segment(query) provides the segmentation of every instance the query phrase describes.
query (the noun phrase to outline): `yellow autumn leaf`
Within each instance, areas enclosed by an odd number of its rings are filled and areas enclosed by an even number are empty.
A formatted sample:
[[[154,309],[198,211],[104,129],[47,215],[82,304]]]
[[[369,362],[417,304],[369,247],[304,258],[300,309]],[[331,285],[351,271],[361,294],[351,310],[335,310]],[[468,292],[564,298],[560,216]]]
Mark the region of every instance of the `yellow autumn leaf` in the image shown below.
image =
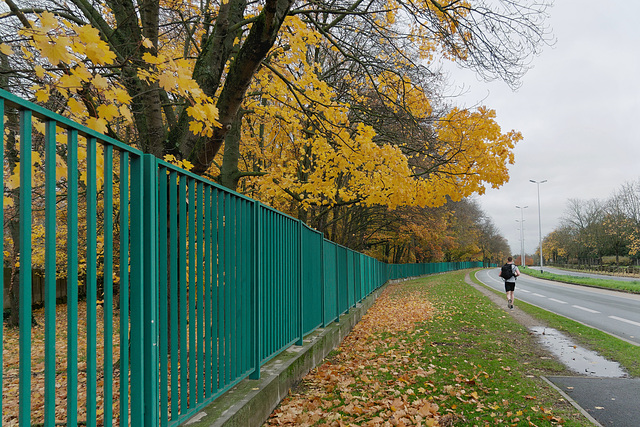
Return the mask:
[[[117,87],[119,88],[115,88],[112,92],[116,100],[120,103],[125,104],[129,104],[131,101],[131,96],[124,89]]]
[[[120,113],[123,118],[129,123],[133,123],[133,117],[129,108],[125,105],[121,105],[119,108]]]
[[[74,98],[70,98],[67,103],[68,106],[72,114],[78,116],[84,114],[84,105],[82,104]]]
[[[158,82],[159,84],[164,90],[169,91],[175,86],[176,82],[176,81],[174,77],[171,73],[164,72],[166,73],[161,73],[158,77]]]
[[[5,55],[11,55],[14,53],[10,46],[4,43],[0,43],[0,52]]]
[[[40,28],[43,32],[47,32],[54,29],[58,27],[58,22],[54,14],[48,11],[44,11],[40,16]]]
[[[36,65],[34,68],[35,73],[38,78],[43,78],[45,75],[45,69],[40,65]]]
[[[107,124],[105,120],[101,118],[97,118],[91,117],[87,119],[87,126],[101,133],[106,133],[107,131]]]
[[[44,102],[48,101],[50,95],[48,90],[44,88],[43,89],[39,89],[35,94],[36,100],[39,102]]]
[[[44,43],[38,44],[38,46],[42,52],[43,55],[46,56],[53,65],[57,65],[61,63],[69,63],[73,58],[69,51],[69,39],[66,37],[58,37],[55,41],[51,42],[48,41]]]
[[[189,130],[195,135],[199,135],[202,131],[203,127],[203,123],[198,121],[192,120],[189,124]]]
[[[119,112],[117,107],[115,105],[111,104],[103,104],[99,106],[98,106],[97,110],[98,112],[98,116],[102,118],[107,121],[111,120],[118,115]]]
[[[92,82],[95,87],[99,89],[105,89],[107,88],[109,83],[107,79],[102,76],[103,75],[98,74],[93,78]]]
[[[85,25],[75,29],[76,30],[81,41],[85,43],[85,44],[96,43],[100,42],[101,40],[99,32],[97,29],[89,25]]]
[[[75,73],[70,74],[65,74],[61,76],[59,81],[61,85],[65,86],[73,91],[73,89],[78,89],[82,87],[82,79],[79,74]]]

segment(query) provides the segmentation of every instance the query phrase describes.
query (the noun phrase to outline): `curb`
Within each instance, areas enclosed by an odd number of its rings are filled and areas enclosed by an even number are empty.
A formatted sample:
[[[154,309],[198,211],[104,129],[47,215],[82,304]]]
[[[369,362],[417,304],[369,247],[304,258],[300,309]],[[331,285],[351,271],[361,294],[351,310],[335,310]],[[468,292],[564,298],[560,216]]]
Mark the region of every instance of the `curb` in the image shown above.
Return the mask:
[[[304,346],[291,346],[261,367],[261,378],[257,380],[245,379],[182,424],[182,426],[197,427],[260,427],[277,406],[311,369],[320,364],[331,351],[337,347],[364,315],[387,285],[394,282],[390,281],[373,292],[366,298],[339,318],[339,322],[334,322],[325,328],[321,328],[304,337]]]

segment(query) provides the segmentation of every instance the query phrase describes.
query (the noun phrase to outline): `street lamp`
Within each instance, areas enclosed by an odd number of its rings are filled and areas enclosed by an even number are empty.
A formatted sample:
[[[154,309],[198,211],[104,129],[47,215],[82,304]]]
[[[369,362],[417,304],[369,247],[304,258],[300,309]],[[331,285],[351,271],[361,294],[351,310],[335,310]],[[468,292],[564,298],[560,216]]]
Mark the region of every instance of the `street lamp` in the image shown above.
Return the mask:
[[[546,183],[548,181],[546,180],[539,181],[531,180],[530,181],[530,182],[535,183],[537,186],[538,207],[539,225],[539,242],[540,248],[539,246],[540,254],[540,271],[543,272],[543,257],[542,240],[541,227],[540,204],[540,184]]]
[[[520,250],[521,260],[521,267],[522,265],[522,255],[524,251],[524,223],[519,220],[515,220],[520,226],[517,230],[519,233]]]
[[[529,206],[519,207],[521,206],[517,206],[515,207],[521,210],[521,220],[519,221],[521,225],[520,229],[521,233],[521,266],[525,266],[526,265],[526,261],[524,247],[524,227],[523,210]]]

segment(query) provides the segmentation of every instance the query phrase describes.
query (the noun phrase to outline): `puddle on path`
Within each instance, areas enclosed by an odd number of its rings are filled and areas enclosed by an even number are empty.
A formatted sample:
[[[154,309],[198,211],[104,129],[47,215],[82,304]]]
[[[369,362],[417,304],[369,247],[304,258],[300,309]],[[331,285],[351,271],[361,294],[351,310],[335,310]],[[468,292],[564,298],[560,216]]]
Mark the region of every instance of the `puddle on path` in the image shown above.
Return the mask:
[[[570,369],[580,374],[588,376],[619,378],[628,376],[618,363],[610,361],[604,358],[597,353],[578,346],[560,332],[552,328],[538,327],[529,328],[538,338],[542,344],[556,356],[564,364]]]

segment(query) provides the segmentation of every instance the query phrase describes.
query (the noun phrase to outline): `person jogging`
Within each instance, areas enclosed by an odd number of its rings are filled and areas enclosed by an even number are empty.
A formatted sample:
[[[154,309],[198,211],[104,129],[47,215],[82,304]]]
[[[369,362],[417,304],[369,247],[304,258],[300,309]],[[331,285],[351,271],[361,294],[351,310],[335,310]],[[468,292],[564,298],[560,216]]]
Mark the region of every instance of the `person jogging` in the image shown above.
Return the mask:
[[[518,267],[513,263],[513,258],[509,256],[507,259],[507,263],[502,266],[499,276],[502,277],[505,282],[505,288],[508,308],[513,309],[514,294],[516,279],[520,274]]]

